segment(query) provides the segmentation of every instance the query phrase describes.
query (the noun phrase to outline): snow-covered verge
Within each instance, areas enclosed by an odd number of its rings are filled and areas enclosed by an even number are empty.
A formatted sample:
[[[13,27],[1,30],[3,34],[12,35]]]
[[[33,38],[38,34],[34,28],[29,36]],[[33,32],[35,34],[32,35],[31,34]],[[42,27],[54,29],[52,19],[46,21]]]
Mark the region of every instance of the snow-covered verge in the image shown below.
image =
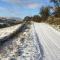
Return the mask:
[[[58,31],[60,31],[60,25],[51,25],[52,27]]]
[[[18,35],[13,38],[12,38],[7,41],[1,46],[0,47],[0,59],[3,60],[39,60],[40,56],[40,53],[38,43],[34,40],[36,40],[36,38],[34,34],[35,34],[33,28],[32,30],[32,26],[30,25],[25,26],[24,24],[23,29],[23,31],[18,34]],[[28,26],[28,27],[27,28],[27,26]]]
[[[21,24],[19,24],[17,25],[5,28],[0,29],[0,39],[6,36],[7,36],[15,31],[17,31],[15,30],[21,26]]]
[[[52,27],[58,31],[60,31],[60,18],[59,17],[55,17],[51,16],[47,18],[49,19],[46,21],[46,22],[52,26]]]

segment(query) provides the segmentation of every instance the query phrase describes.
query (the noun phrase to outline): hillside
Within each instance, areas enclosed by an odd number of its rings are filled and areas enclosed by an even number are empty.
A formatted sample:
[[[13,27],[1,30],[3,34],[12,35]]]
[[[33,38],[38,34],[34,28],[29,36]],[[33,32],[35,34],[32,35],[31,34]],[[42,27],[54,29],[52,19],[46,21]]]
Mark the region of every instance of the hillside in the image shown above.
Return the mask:
[[[8,27],[11,26],[22,23],[22,19],[18,18],[10,17],[0,17],[0,28]]]

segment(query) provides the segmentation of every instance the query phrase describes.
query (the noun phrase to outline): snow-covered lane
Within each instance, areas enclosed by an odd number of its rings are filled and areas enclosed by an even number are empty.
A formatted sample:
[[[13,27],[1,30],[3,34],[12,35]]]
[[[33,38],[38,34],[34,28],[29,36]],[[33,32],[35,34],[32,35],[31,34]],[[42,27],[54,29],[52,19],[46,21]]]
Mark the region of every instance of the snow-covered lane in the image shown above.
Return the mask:
[[[57,31],[47,24],[43,23],[34,23],[34,27],[33,28],[35,27],[36,32],[39,38],[39,40],[43,47],[44,55],[44,56],[43,60],[60,60],[60,32]]]

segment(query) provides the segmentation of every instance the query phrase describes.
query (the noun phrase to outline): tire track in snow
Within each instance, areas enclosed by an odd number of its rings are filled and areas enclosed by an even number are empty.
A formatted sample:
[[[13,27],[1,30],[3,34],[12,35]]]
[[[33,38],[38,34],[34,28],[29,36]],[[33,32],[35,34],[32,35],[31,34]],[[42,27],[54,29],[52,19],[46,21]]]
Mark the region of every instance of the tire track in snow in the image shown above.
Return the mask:
[[[43,47],[39,40],[39,38],[35,29],[34,22],[33,24],[34,32],[36,39],[35,38],[37,45],[38,43],[38,48],[40,52],[39,56],[40,57],[36,59],[38,60],[43,60],[44,56],[44,52]]]

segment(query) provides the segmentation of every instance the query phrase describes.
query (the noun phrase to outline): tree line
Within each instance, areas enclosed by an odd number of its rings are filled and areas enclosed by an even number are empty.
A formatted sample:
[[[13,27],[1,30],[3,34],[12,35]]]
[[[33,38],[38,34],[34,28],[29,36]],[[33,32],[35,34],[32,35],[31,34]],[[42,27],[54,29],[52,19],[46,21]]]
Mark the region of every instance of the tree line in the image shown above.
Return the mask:
[[[60,17],[60,0],[49,0],[51,1],[49,2],[54,4],[54,8],[53,6],[48,6],[44,7],[44,6],[40,8],[39,14],[37,15],[31,16],[33,17],[26,16],[24,19],[24,21],[34,21],[38,22],[45,21],[47,20],[49,16]],[[51,13],[51,11],[52,11],[52,12]]]

